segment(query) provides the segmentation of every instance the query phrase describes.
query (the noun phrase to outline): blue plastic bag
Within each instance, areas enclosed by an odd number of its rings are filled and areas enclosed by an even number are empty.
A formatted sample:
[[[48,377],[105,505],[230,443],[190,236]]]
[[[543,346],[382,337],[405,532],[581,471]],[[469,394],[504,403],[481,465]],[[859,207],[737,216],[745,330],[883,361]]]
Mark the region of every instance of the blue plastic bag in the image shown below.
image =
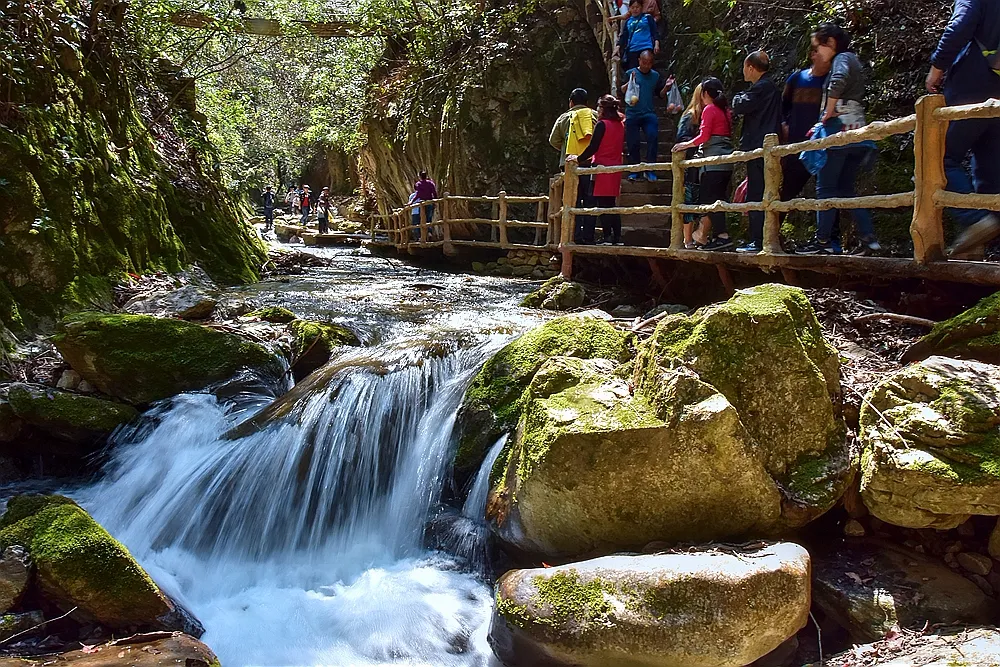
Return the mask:
[[[827,161],[827,154],[825,149],[812,150],[802,151],[799,156],[800,159],[809,173],[815,175],[819,173],[825,165]],[[828,133],[823,124],[817,123],[813,129],[810,139],[819,139],[827,137]]]

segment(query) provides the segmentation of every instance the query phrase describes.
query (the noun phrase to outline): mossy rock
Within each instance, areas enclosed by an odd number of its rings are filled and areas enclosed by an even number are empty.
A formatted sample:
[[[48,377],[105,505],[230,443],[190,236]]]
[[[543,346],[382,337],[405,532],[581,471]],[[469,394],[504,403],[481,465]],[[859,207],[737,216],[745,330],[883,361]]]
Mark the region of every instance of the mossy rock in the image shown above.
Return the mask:
[[[467,390],[458,414],[457,427],[459,446],[454,462],[456,480],[461,483],[475,473],[491,445],[504,433],[512,430],[520,417],[520,398],[535,374],[546,360],[554,356],[568,356],[580,358],[599,358],[625,362],[632,354],[631,337],[604,320],[585,313],[556,318],[520,336],[491,357],[475,377]]]
[[[14,415],[24,422],[60,439],[81,444],[92,444],[107,436],[117,428],[136,419],[139,413],[132,406],[90,396],[43,387],[24,384],[15,384],[8,389],[8,401]]]
[[[82,312],[65,318],[52,340],[64,358],[81,376],[106,394],[134,404],[144,404],[183,392],[202,389],[211,384],[228,379],[242,369],[250,369],[277,378],[283,371],[280,361],[270,351],[239,336],[183,321],[144,316]]]
[[[952,318],[938,323],[930,332],[907,350],[902,360],[907,363],[922,360],[934,355],[963,359],[971,359],[993,364],[1000,364],[1000,291],[983,299],[974,306]]]
[[[165,621],[177,612],[175,607],[126,549],[74,502],[62,496],[19,496],[10,500],[6,513],[0,519],[0,551],[17,544],[26,548],[36,569],[36,581],[44,596],[67,611],[75,607],[85,615],[110,628],[151,627],[165,628]]]
[[[267,322],[279,324],[287,324],[297,319],[297,316],[291,311],[283,307],[272,306],[258,309],[247,314],[247,317],[257,318]]]
[[[489,641],[496,654],[507,664],[604,666],[609,665],[636,665],[670,667],[743,667],[767,654],[804,627],[810,616],[810,560],[807,551],[796,544],[775,544],[747,550],[711,550],[640,556],[615,555],[556,567],[510,571],[498,580]]]
[[[862,406],[860,420],[861,464],[862,468],[861,491],[864,502],[875,516],[886,522],[906,527],[947,529],[957,527],[972,515],[1000,515],[1000,368],[990,364],[939,357],[932,357],[901,370],[887,378],[870,393]]]
[[[295,319],[288,324],[293,336],[293,356],[294,360],[292,368],[295,381],[300,381],[329,361],[334,350],[342,346],[361,346],[358,336],[342,325],[325,323],[302,319]]]
[[[521,303],[521,307],[541,308],[549,310],[563,311],[578,308],[583,305],[586,299],[585,287],[579,283],[568,281],[561,275],[557,275],[546,281],[539,289],[524,297]]]
[[[48,654],[43,657],[14,657],[0,658],[0,667],[43,667],[48,664],[64,667],[220,667],[220,660],[207,645],[188,635],[176,632],[170,634],[153,636],[140,634],[130,638],[122,638],[92,647],[69,651],[56,655]]]

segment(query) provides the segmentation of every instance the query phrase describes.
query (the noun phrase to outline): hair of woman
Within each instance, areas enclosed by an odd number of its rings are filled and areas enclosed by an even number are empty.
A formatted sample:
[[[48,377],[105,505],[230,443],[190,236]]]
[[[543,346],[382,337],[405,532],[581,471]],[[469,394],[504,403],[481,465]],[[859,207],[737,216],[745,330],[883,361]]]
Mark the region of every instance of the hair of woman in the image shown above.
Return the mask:
[[[598,102],[599,115],[601,119],[618,119],[621,108],[621,102],[615,96],[607,94],[601,97]]]
[[[729,110],[729,101],[724,91],[723,84],[718,78],[711,77],[704,80],[701,85],[703,92],[707,94],[712,100],[715,105],[724,111]]]
[[[696,127],[700,122],[703,109],[702,95],[703,87],[700,82],[693,90],[691,100],[687,107],[682,115],[690,113],[692,118],[692,122]]]
[[[424,170],[425,171],[420,171],[419,174],[420,180],[427,180],[428,176],[428,172]]]
[[[851,38],[849,33],[840,26],[831,22],[825,22],[818,25],[813,34],[821,44],[825,44],[830,39],[834,39],[836,46],[836,51],[838,54],[850,50]]]

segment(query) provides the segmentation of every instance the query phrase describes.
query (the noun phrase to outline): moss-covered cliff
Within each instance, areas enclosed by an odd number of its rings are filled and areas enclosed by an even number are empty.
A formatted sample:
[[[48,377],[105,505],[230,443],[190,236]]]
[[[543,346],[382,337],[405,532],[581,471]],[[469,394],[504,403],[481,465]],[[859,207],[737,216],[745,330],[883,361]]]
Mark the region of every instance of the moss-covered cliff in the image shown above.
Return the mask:
[[[0,15],[4,34],[14,36],[2,48],[0,119],[0,324],[14,330],[44,326],[62,310],[109,299],[111,283],[128,272],[176,270],[192,262],[200,263],[217,281],[233,283],[255,280],[265,253],[253,230],[244,224],[206,166],[211,160],[202,128],[180,94],[165,91],[171,82],[154,70],[123,28],[124,3],[55,0],[45,3],[11,3]]]

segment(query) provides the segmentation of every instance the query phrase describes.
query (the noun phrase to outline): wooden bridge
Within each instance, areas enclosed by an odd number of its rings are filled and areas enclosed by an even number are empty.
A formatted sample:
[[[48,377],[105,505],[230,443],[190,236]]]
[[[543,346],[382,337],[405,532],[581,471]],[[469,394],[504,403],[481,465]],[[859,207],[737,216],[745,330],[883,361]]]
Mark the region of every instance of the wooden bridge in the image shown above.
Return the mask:
[[[1000,99],[978,104],[947,107],[941,94],[920,98],[912,115],[815,140],[780,146],[776,135],[767,135],[763,149],[716,157],[685,159],[683,152],[673,153],[671,162],[613,166],[581,167],[574,161],[567,161],[565,173],[551,181],[549,196],[511,196],[503,192],[495,197],[456,197],[448,194],[420,206],[419,225],[410,221],[417,204],[369,217],[373,243],[387,244],[407,253],[426,248],[441,248],[446,255],[463,246],[504,249],[548,249],[562,254],[562,275],[572,276],[574,256],[625,256],[666,259],[716,265],[724,284],[731,285],[727,267],[742,267],[781,272],[791,283],[794,271],[927,279],[1000,286],[1000,263],[946,259],[942,214],[945,207],[1000,211],[1000,194],[959,194],[947,191],[943,160],[948,123],[967,119],[1000,117]],[[908,192],[847,198],[778,200],[782,179],[781,158],[808,150],[830,148],[914,132],[914,189]],[[785,212],[861,208],[909,208],[913,209],[910,231],[914,247],[912,258],[844,255],[800,255],[784,253],[780,241],[780,215]],[[686,250],[683,246],[683,214],[719,212],[765,212],[763,252],[756,254]],[[746,162],[763,157],[766,170],[763,202],[732,203],[719,201],[709,205],[684,204],[684,170],[690,167]],[[610,209],[576,207],[580,176],[635,171],[671,172],[673,197],[669,205],[622,206]],[[572,242],[576,216],[610,214],[626,216],[650,214],[661,215],[671,235],[668,247],[581,245]],[[494,214],[488,218],[453,214],[457,204],[492,203]],[[469,225],[487,225],[492,229],[490,241],[457,238],[456,229],[468,230]],[[509,206],[516,203],[537,205],[535,220],[518,220],[508,217]],[[534,242],[511,242],[510,231],[521,228],[534,229]],[[434,219],[428,220],[425,205],[436,204]]]

